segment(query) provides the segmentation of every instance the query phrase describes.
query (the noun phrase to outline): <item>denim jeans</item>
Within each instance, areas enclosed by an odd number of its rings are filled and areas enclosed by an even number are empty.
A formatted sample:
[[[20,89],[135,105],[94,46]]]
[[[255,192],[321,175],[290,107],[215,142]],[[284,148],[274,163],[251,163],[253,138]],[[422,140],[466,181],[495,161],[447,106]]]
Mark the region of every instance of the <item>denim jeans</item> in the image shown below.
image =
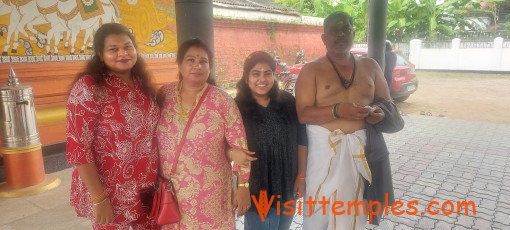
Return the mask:
[[[282,209],[279,216],[275,207],[271,207],[266,218],[263,223],[256,209],[249,211],[245,214],[244,223],[244,230],[288,230],[292,222],[294,215],[284,215]]]

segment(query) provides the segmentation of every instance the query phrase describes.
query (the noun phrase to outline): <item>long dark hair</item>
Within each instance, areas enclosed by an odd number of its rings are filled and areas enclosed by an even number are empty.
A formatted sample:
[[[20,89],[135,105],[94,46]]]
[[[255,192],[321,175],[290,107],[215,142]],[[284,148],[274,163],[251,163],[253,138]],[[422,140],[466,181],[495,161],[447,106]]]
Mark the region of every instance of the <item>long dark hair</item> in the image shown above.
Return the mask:
[[[85,69],[77,75],[76,82],[81,77],[85,75],[90,75],[94,80],[96,84],[104,83],[106,74],[108,72],[108,68],[101,59],[105,44],[106,37],[113,34],[118,35],[127,35],[131,40],[136,50],[138,51],[138,47],[135,38],[128,28],[118,23],[104,23],[97,31],[94,36],[94,40],[93,44],[94,54],[87,64]],[[142,57],[137,52],[137,61],[130,72],[132,72],[131,77],[134,79],[139,79],[141,82],[143,90],[153,98],[155,97],[156,91],[153,85],[152,77],[146,68],[146,64]]]
[[[249,55],[246,59],[244,63],[243,71],[243,75],[241,79],[237,82],[237,94],[235,100],[243,117],[243,121],[247,124],[252,122],[259,122],[259,118],[253,112],[257,105],[257,103],[254,98],[251,90],[248,85],[248,81],[249,73],[255,65],[260,63],[264,63],[268,64],[274,74],[276,67],[276,62],[273,57],[267,53],[263,51],[255,51]],[[281,111],[280,99],[279,95],[282,95],[279,92],[278,82],[275,80],[273,86],[268,93],[270,100],[277,111]]]
[[[176,63],[180,66],[182,65],[184,58],[185,55],[191,47],[201,48],[201,49],[205,50],[208,56],[209,62],[209,69],[212,70],[214,65],[214,59],[212,51],[210,50],[205,42],[198,38],[194,38],[186,41],[181,44],[178,50]],[[212,71],[211,71],[208,76],[207,83],[211,85],[216,85],[215,79],[212,76]],[[178,74],[179,80],[182,80],[182,76],[180,72]]]
[[[264,63],[268,64],[274,74],[276,67],[276,62],[273,57],[266,52],[262,51],[256,51],[252,53],[245,59],[242,78],[238,81],[236,85],[237,87],[237,91],[236,100],[242,101],[246,101],[255,102],[251,90],[248,85],[248,81],[249,73],[254,66],[260,63]],[[270,100],[275,100],[278,95],[279,86],[278,88],[278,83],[275,79],[273,86],[268,93]]]

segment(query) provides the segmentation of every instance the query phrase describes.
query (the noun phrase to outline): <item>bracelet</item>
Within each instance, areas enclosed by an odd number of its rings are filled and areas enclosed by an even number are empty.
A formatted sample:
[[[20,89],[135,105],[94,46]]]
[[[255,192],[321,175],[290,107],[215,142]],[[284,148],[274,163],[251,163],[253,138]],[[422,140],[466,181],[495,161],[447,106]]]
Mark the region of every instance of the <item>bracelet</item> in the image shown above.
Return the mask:
[[[106,197],[106,192],[103,190],[102,192],[98,194],[90,195],[90,197],[93,203],[94,202],[98,202],[104,200]]]
[[[332,113],[335,119],[338,119],[342,117],[337,113],[337,108],[340,104],[341,103],[337,103],[333,106],[332,111]]]
[[[297,179],[304,180],[307,178],[304,176],[297,176]]]
[[[93,206],[97,206],[103,203],[107,200],[107,197],[104,197],[104,199],[96,203],[93,202],[93,204],[92,202]]]

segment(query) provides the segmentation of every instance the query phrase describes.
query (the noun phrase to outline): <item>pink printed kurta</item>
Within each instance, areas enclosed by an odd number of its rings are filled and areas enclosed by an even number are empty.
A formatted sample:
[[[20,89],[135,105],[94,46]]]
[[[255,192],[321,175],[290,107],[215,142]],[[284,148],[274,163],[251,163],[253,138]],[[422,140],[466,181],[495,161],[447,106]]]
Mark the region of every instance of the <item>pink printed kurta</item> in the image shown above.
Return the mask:
[[[164,229],[235,229],[233,206],[233,186],[232,167],[226,155],[226,146],[246,149],[246,142],[245,133],[240,114],[234,101],[227,93],[214,86],[206,86],[211,87],[194,118],[187,135],[178,161],[175,175],[169,176],[174,160],[175,151],[179,142],[181,133],[188,119],[180,116],[180,108],[177,103],[178,88],[177,82],[161,87],[160,91],[167,96],[162,107],[162,112],[156,133],[158,137],[162,170],[165,178],[170,178],[175,187],[182,218],[179,224],[164,226]],[[248,178],[247,173],[243,177]]]
[[[84,76],[75,83],[70,93],[67,105],[67,158],[69,164],[75,166],[88,163],[94,163],[97,168],[100,180],[112,205],[114,213],[114,223],[128,223],[138,219],[143,213],[139,191],[154,185],[157,174],[157,141],[154,134],[159,116],[159,109],[156,103],[148,94],[144,93],[140,82],[135,80],[132,88],[121,79],[113,75],[107,75],[104,83],[94,84],[91,76]],[[72,175],[71,196],[71,204],[75,209],[78,216],[93,218],[92,205],[89,192],[75,168]]]

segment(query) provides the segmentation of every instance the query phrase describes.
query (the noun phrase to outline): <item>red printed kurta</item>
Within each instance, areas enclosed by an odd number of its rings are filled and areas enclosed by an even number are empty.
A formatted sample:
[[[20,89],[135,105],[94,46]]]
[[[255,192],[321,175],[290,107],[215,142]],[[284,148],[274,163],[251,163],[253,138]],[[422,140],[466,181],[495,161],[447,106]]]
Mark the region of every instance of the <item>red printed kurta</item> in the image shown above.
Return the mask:
[[[159,115],[159,108],[149,95],[143,92],[141,84],[138,80],[134,80],[134,87],[130,86],[121,79],[113,75],[107,75],[104,83],[94,84],[91,76],[84,76],[75,83],[70,93],[67,105],[67,155],[68,163],[74,166],[89,163],[95,163],[102,184],[112,205],[114,213],[114,223],[122,223],[135,221],[142,213],[140,190],[154,185],[157,174],[157,145],[154,133]],[[93,218],[92,206],[89,192],[75,168],[72,175],[71,198],[71,204],[75,209],[78,216]]]
[[[244,129],[239,111],[233,99],[226,93],[214,86],[209,85],[210,89],[194,118],[187,135],[177,162],[176,173],[170,177],[170,171],[173,165],[176,149],[179,142],[181,133],[186,125],[187,119],[180,116],[180,108],[177,102],[178,89],[177,82],[161,87],[162,93],[166,96],[157,130],[162,168],[165,178],[170,178],[175,187],[182,218],[179,224],[164,226],[164,229],[234,229],[235,225],[232,199],[233,189],[232,167],[226,155],[226,146],[246,149],[246,141]],[[245,172],[241,175],[247,179],[250,175]]]

